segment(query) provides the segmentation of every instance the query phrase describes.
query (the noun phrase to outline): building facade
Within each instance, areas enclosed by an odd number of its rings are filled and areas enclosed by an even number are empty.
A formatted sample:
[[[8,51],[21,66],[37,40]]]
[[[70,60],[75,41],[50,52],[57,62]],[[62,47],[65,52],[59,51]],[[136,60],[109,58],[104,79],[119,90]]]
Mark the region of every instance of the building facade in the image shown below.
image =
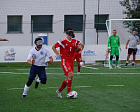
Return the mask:
[[[83,43],[83,31],[82,33],[83,27],[82,29],[83,23],[82,25],[83,19],[83,0],[1,0],[0,3],[1,4],[0,11],[0,38],[9,38],[9,43],[3,42],[0,43],[1,46],[29,46],[33,44],[33,40],[39,35],[37,34],[43,33],[47,34],[47,43],[48,45],[52,45],[56,43],[59,39],[61,39],[65,37],[65,30],[69,27],[73,28],[75,32],[76,38],[82,41]],[[96,45],[97,43],[97,27],[99,32],[98,40],[98,44],[106,44],[107,42],[108,37],[106,28],[105,23],[106,20],[111,19],[121,19],[126,17],[123,13],[124,8],[120,5],[119,0],[100,0],[99,6],[98,4],[98,0],[84,0],[86,1],[85,5],[86,23],[86,27],[85,44],[90,45]],[[98,8],[99,10],[99,17],[98,14]]]

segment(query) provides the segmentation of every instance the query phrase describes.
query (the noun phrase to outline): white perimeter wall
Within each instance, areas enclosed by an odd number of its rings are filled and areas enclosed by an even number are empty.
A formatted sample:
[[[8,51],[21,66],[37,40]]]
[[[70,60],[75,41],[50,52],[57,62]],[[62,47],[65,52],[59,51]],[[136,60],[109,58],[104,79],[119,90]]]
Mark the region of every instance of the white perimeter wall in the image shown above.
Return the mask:
[[[33,46],[11,46],[13,47],[9,46],[2,46],[4,47],[0,47],[1,54],[0,57],[0,62],[22,62],[26,62],[27,61],[27,57],[29,52],[32,47]],[[105,60],[106,51],[107,49],[107,45],[86,45],[82,53],[83,62],[84,60],[87,63],[93,63],[97,60]],[[120,46],[122,47],[122,51],[120,53],[120,60],[126,60],[127,54],[127,50],[125,49],[125,45]],[[46,46],[50,51],[51,55],[52,54],[54,61],[60,61],[60,59],[57,59],[55,54],[52,50],[52,46]],[[140,60],[140,46],[138,46],[138,49],[136,59],[139,60]],[[6,55],[9,54],[13,54],[11,53],[15,54],[11,56],[12,55]],[[5,59],[9,59],[6,61],[5,60]],[[48,58],[47,59],[48,61]]]

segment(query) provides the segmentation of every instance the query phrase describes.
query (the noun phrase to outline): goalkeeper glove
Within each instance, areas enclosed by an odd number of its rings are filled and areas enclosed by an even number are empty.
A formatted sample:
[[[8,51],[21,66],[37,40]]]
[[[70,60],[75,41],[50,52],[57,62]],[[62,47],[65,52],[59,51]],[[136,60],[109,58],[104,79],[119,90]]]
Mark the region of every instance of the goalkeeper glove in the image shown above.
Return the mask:
[[[121,47],[120,49],[119,47],[120,53],[122,51]]]

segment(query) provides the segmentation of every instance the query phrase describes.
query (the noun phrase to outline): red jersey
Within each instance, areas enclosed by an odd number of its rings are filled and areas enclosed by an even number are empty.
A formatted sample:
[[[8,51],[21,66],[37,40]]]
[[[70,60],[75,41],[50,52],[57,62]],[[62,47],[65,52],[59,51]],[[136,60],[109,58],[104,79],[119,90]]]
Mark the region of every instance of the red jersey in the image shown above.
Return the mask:
[[[81,50],[80,50],[77,52],[75,51],[74,55],[78,55]],[[77,41],[78,46],[80,43],[81,45],[81,41],[76,39]]]
[[[64,59],[69,62],[73,62],[74,56],[75,51],[78,46],[77,40],[73,38],[72,38],[70,42],[67,38],[66,38],[59,40],[55,45],[55,47],[60,47],[60,54],[62,55],[61,58]]]

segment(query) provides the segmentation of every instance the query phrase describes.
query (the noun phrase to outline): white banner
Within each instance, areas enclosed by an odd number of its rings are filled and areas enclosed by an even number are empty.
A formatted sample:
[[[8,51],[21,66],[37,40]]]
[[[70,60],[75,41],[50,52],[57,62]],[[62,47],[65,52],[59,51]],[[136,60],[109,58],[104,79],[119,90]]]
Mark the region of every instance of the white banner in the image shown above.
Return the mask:
[[[0,62],[25,62],[27,61],[27,57],[30,50],[33,46],[1,46],[0,49],[1,52],[0,57]],[[84,60],[87,63],[93,63],[97,60],[105,60],[106,51],[107,49],[107,45],[86,45],[82,53],[83,62]],[[125,45],[120,46],[122,47],[122,51],[120,53],[120,60],[126,60],[127,55],[128,51],[128,49],[125,49]],[[52,50],[52,46],[46,46],[49,50],[53,57],[54,61],[60,61],[61,59],[56,57],[55,53]],[[140,46],[138,46],[138,49],[136,57],[137,60],[140,60]],[[131,57],[132,59],[132,56]],[[48,58],[47,59],[48,61]]]
[[[107,45],[86,45],[82,53],[82,57],[86,64],[87,63],[93,63],[97,60],[105,60],[106,56]],[[121,48],[120,57],[119,55],[120,58],[118,59],[122,60],[126,60],[128,52],[128,49],[125,49],[125,45],[122,45]],[[136,60],[140,60],[140,46],[138,46],[138,48],[136,56]],[[130,60],[132,60],[132,56],[131,55]]]

